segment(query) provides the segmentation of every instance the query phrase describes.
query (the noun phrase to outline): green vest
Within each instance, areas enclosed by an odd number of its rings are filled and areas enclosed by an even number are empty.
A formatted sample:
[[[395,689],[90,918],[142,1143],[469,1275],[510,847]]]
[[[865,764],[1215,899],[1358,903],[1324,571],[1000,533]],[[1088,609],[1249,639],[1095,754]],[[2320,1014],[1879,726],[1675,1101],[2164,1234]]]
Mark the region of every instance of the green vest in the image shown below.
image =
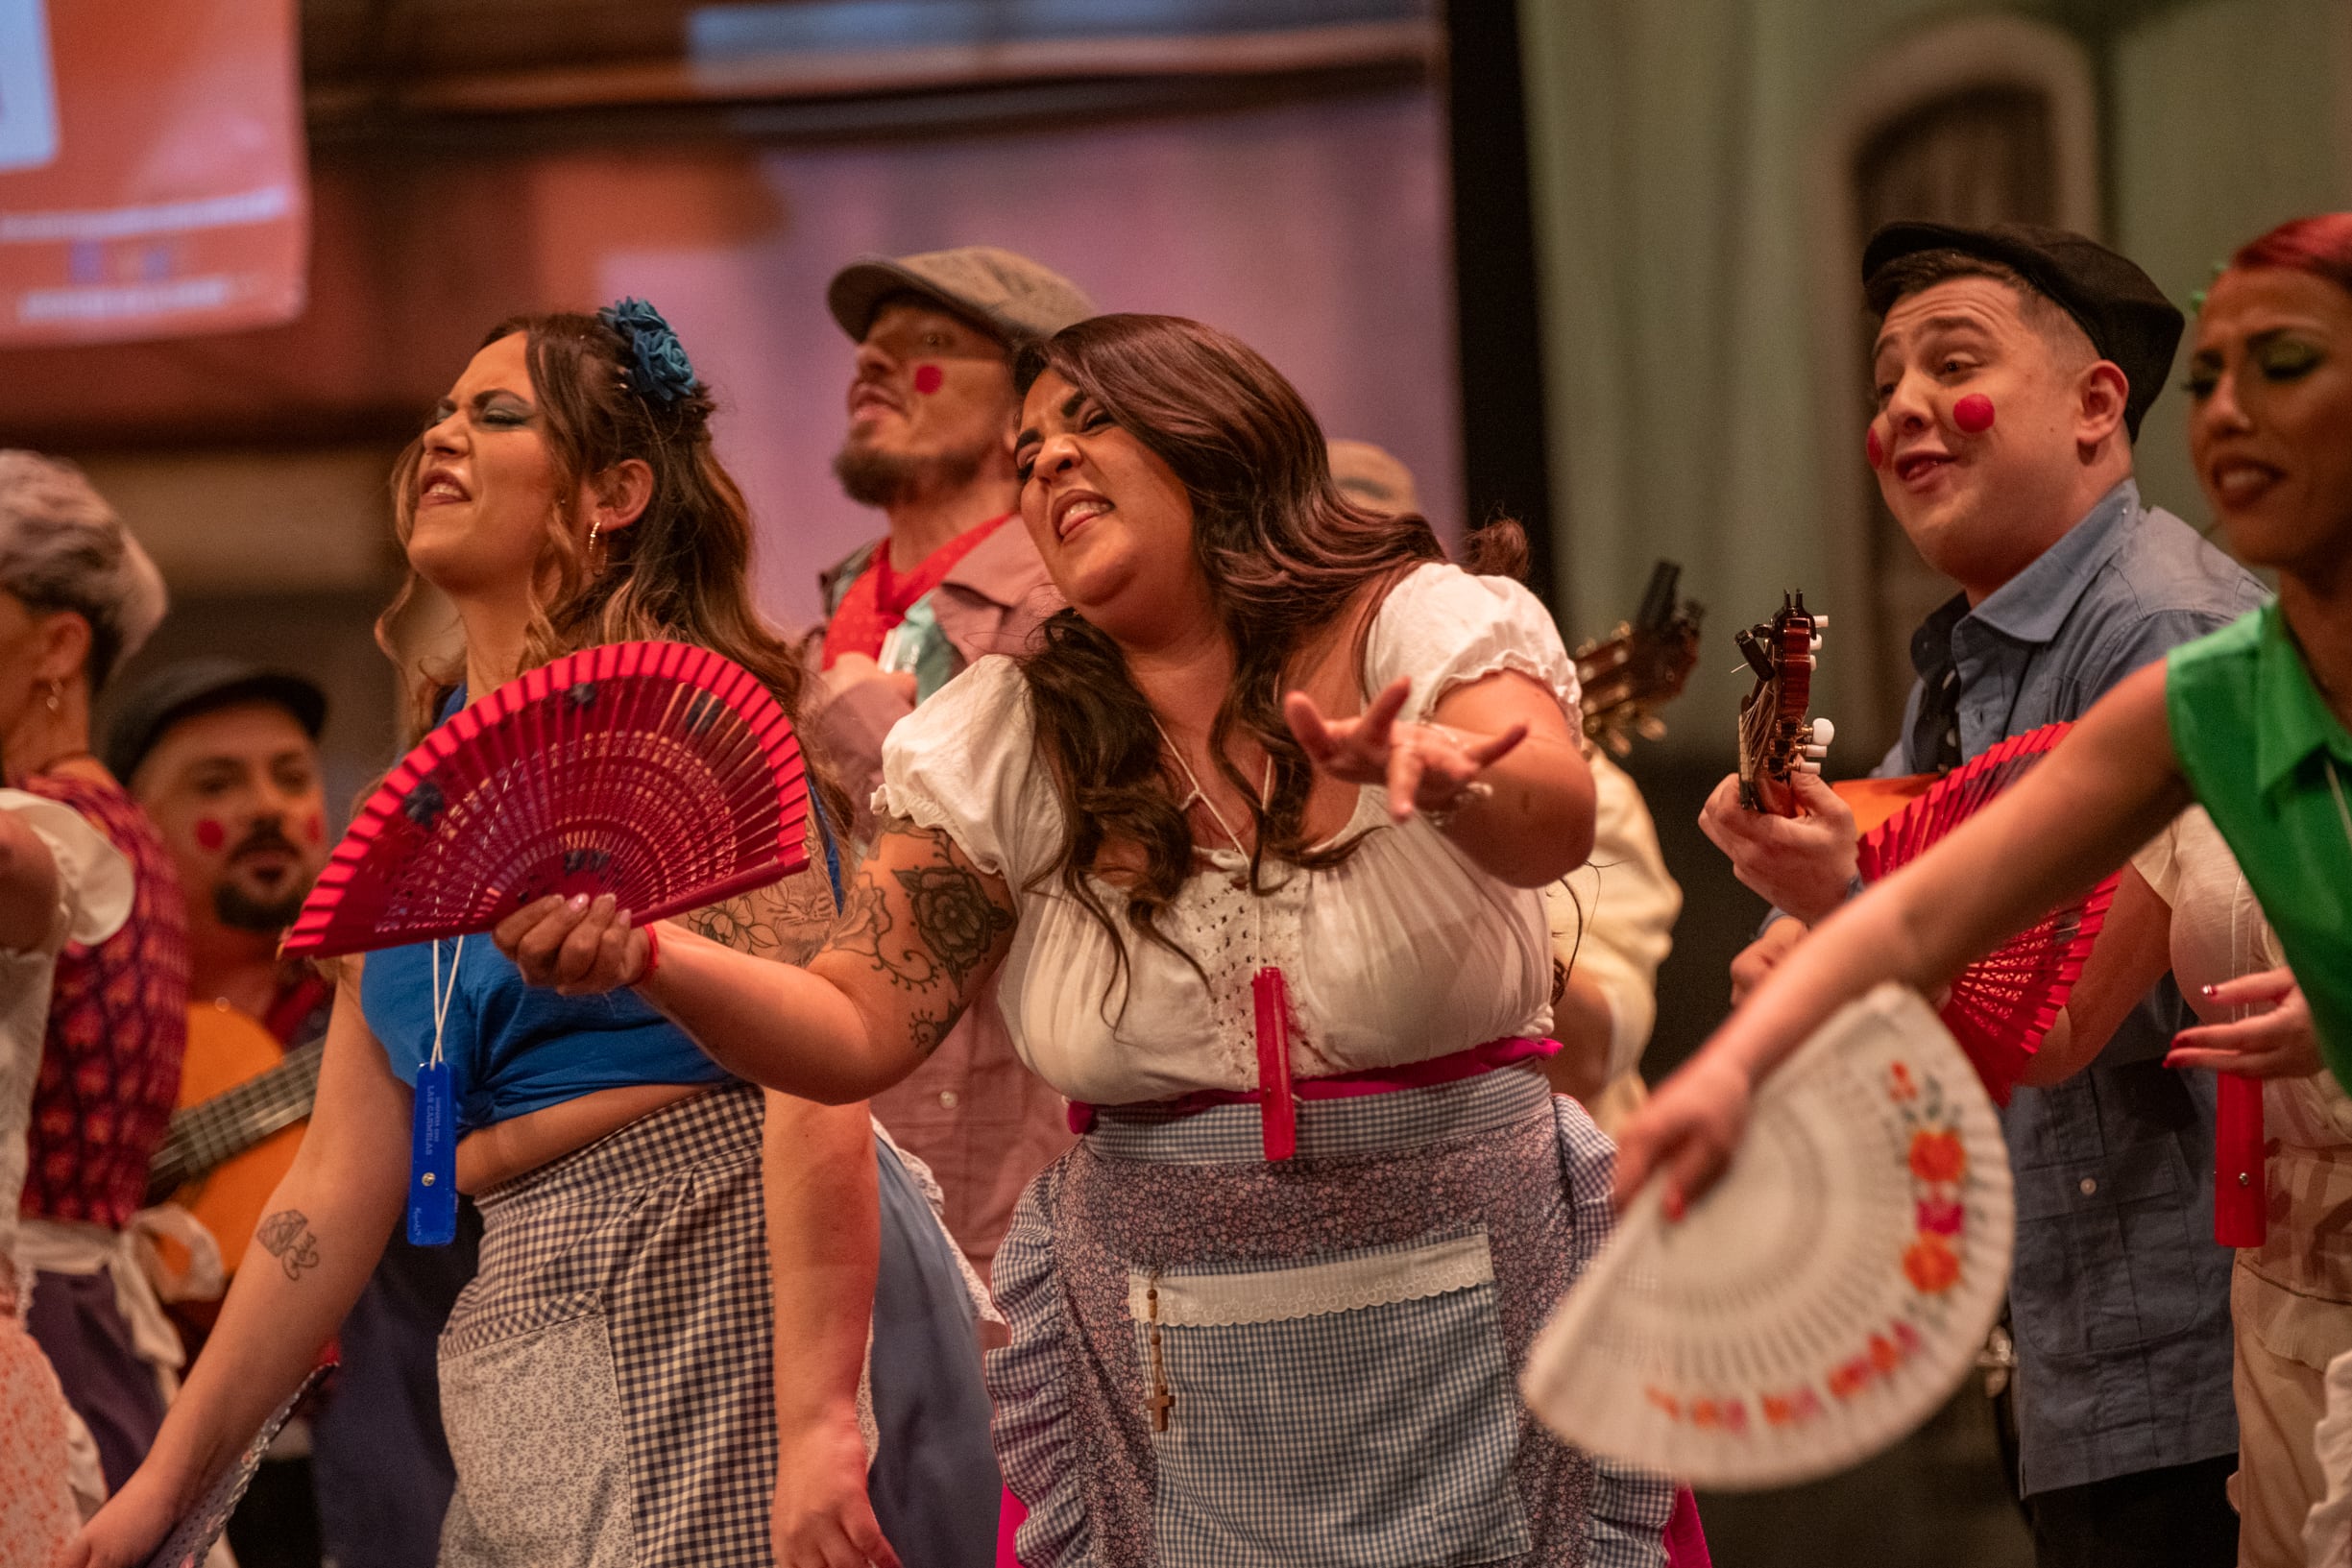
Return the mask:
[[[2352,740],[2319,694],[2275,602],[2200,639],[2174,648],[2168,657],[2166,701],[2172,741],[2182,771],[2235,856],[2276,934],[2309,1003],[2324,1058],[2339,1082],[2352,1089]]]

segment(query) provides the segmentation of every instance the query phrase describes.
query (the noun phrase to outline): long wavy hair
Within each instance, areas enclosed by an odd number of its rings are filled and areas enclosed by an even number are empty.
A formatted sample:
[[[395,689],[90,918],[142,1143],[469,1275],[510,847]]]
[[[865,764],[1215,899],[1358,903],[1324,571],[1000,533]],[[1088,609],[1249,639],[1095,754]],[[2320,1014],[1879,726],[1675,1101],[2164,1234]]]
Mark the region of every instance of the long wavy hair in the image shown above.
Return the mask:
[[[1049,369],[1092,398],[1110,419],[1168,464],[1193,505],[1192,551],[1237,665],[1208,736],[1215,766],[1248,803],[1256,830],[1249,875],[1255,891],[1268,858],[1318,869],[1346,860],[1360,838],[1310,848],[1304,826],[1313,770],[1279,709],[1308,649],[1371,593],[1445,552],[1423,516],[1380,514],[1352,503],[1332,482],[1324,435],[1296,389],[1259,353],[1224,331],[1179,317],[1117,313],[1086,320],[1026,350],[1015,367],[1022,395]],[[1111,933],[1121,972],[1127,960],[1120,927],[1182,955],[1157,923],[1191,872],[1195,851],[1183,803],[1189,791],[1173,774],[1153,714],[1114,640],[1069,608],[1049,618],[1022,663],[1039,738],[1069,829],[1059,858],[1031,880],[1057,883]],[[1500,519],[1473,536],[1472,569],[1518,575],[1526,565],[1526,538],[1516,522]],[[1226,754],[1235,736],[1253,738],[1272,759],[1272,790],[1266,801]],[[1088,879],[1106,869],[1105,852],[1141,851],[1140,869],[1124,853],[1112,878],[1126,898],[1116,920]],[[1360,668],[1368,615],[1358,628],[1353,658]]]
[[[511,317],[486,333],[481,348],[521,332],[558,496],[632,457],[646,462],[653,475],[650,500],[632,525],[602,536],[593,551],[574,535],[562,506],[547,516],[519,674],[583,647],[634,639],[674,639],[711,649],[743,666],[766,686],[797,727],[802,712],[806,669],[794,649],[764,621],[752,603],[748,582],[752,529],[745,496],[714,452],[709,422],[716,407],[704,382],[665,408],[630,390],[625,373],[630,349],[618,329],[594,315],[552,313]],[[430,728],[463,670],[418,663],[401,669],[417,731]],[[413,533],[423,433],[402,451],[392,475],[397,536],[404,551]],[[399,663],[391,629],[422,581],[414,567],[376,625],[377,644]],[[836,823],[848,821],[846,796],[819,770],[819,786]]]

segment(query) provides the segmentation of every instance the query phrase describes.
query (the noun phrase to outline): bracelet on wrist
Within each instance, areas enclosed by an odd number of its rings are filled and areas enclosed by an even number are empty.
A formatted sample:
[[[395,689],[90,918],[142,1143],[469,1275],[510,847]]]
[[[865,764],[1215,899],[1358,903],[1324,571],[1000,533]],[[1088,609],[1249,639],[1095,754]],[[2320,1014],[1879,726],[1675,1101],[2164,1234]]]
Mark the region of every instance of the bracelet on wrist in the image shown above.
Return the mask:
[[[657,929],[653,925],[642,928],[647,944],[645,960],[638,976],[630,983],[634,986],[642,986],[652,978],[658,967],[659,955],[659,945]]]

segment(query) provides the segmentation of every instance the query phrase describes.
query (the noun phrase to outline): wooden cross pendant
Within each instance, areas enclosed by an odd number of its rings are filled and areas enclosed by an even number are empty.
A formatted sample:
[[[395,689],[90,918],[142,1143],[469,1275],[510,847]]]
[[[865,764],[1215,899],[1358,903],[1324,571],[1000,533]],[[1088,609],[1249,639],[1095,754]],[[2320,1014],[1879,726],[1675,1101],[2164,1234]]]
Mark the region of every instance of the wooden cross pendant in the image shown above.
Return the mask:
[[[1160,1327],[1158,1322],[1156,1284],[1147,1287],[1148,1337],[1152,1377],[1152,1391],[1146,1402],[1152,1416],[1154,1431],[1165,1432],[1169,1429],[1169,1414],[1176,1400],[1165,1382]]]

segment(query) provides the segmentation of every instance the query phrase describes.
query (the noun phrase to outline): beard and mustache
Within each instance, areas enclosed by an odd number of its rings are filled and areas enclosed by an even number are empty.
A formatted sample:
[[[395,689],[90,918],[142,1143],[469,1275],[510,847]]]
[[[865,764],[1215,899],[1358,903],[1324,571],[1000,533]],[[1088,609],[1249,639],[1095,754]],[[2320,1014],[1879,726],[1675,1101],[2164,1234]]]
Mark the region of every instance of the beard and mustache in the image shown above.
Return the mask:
[[[886,509],[962,489],[978,476],[991,452],[992,443],[982,442],[961,450],[919,456],[882,451],[851,440],[835,456],[833,470],[847,497],[864,506]]]
[[[249,894],[237,881],[225,880],[214,884],[211,899],[214,914],[221,924],[232,929],[260,933],[275,933],[293,924],[309,891],[308,879],[299,875],[290,881],[285,894],[264,900]],[[229,856],[230,865],[247,852],[258,849],[280,850],[300,864],[303,856],[275,818],[259,820]]]

